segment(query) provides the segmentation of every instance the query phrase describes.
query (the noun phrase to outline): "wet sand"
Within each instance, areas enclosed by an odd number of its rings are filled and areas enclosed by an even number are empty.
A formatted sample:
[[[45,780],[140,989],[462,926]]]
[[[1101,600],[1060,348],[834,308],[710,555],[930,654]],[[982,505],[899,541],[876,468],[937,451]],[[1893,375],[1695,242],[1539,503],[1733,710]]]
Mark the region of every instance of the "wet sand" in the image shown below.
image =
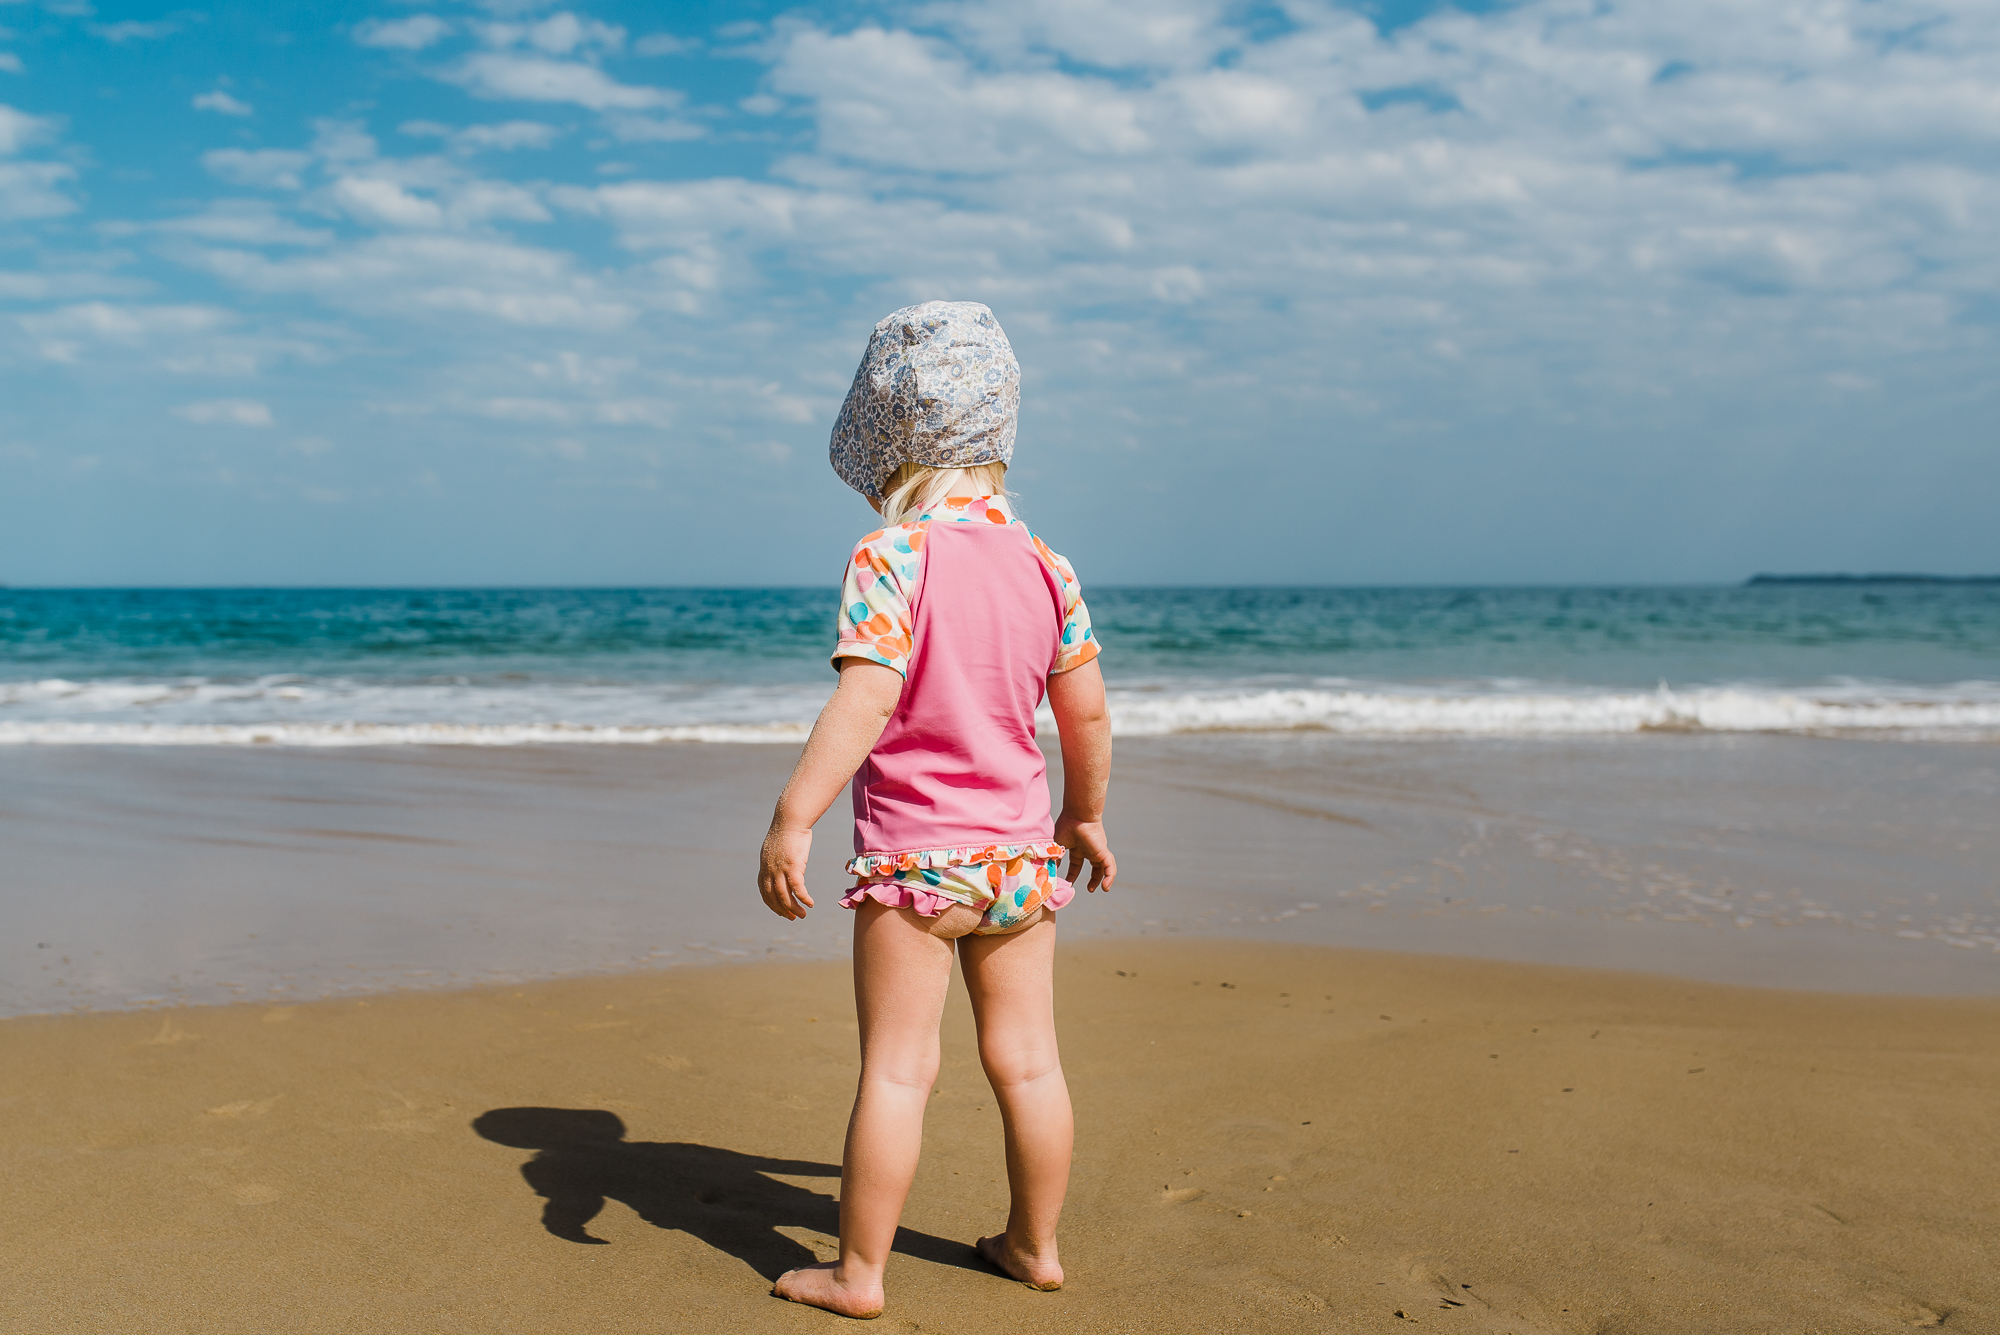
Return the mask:
[[[1851,1332],[2000,1327],[2000,1287],[1990,1252],[2000,1221],[2000,1000],[1766,992],[1634,974],[1271,944],[1123,939],[1065,946],[1059,976],[1065,1056],[1079,1112],[1078,1156],[1063,1238],[1069,1288],[1039,1295],[987,1271],[968,1248],[1005,1210],[997,1119],[975,1063],[963,994],[954,993],[924,1165],[890,1275],[889,1331],[1079,1331]],[[772,1275],[828,1251],[841,1132],[854,1074],[852,1003],[840,964],[790,963],[652,972],[469,990],[0,1021],[0,1145],[6,1172],[0,1328],[27,1331],[371,1332],[831,1330],[838,1319],[766,1297]]]
[[[1920,994],[2000,994],[2000,746],[1776,737],[1653,736],[1556,742],[1394,742],[1292,734],[1121,740],[1109,815],[1123,870],[1119,892],[1069,909],[1068,938],[1189,935],[1239,937],[1645,970],[1733,983]],[[304,998],[739,960],[845,958],[848,915],[825,911],[796,926],[771,917],[748,887],[754,851],[795,752],[792,747],[669,745],[646,748],[0,748],[0,1014],[256,998]],[[819,825],[810,875],[821,892],[838,890],[849,837],[844,802]]]

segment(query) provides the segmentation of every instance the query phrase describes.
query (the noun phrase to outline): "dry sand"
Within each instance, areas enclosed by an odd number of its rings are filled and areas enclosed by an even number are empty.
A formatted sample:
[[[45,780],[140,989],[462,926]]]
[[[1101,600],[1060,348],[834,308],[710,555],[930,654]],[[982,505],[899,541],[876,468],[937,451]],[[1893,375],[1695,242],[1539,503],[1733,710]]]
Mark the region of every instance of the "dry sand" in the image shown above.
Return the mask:
[[[1927,1326],[2000,1331],[2000,1001],[1752,991],[1628,974],[1275,945],[1134,941],[1067,948],[1060,972],[1066,1061],[1079,1112],[1078,1155],[1063,1236],[1068,1289],[1040,1295],[987,1271],[967,1245],[1001,1221],[1005,1198],[997,1120],[973,1056],[963,995],[954,998],[925,1160],[890,1276],[889,1331],[1066,1331],[1862,1332]],[[798,1331],[832,1329],[841,1319],[767,1297],[775,1273],[830,1251],[836,1166],[855,1065],[852,1007],[843,965],[783,963],[359,999],[0,1021],[0,1113],[7,1185],[0,1329],[28,1332]]]

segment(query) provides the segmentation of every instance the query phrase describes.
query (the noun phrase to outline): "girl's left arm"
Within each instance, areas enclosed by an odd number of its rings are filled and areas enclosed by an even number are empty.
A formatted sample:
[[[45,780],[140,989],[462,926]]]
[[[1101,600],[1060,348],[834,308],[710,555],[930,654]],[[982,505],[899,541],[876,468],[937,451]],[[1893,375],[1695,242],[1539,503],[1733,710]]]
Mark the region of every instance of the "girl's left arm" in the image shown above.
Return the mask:
[[[761,850],[758,886],[763,900],[773,912],[788,919],[803,918],[814,902],[803,881],[814,823],[824,814],[869,754],[899,703],[904,677],[894,669],[863,658],[842,657],[837,691],[818,717],[802,755],[778,802]]]

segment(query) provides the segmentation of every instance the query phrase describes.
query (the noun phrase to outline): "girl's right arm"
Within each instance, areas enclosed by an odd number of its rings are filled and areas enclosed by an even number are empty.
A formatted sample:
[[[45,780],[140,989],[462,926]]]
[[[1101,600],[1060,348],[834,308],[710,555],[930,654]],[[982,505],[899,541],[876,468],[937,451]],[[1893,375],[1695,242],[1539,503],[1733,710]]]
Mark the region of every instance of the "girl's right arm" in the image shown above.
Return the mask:
[[[1074,881],[1086,860],[1093,870],[1086,890],[1111,889],[1117,870],[1102,820],[1108,786],[1112,745],[1110,721],[1101,670],[1094,659],[1048,678],[1047,698],[1058,725],[1065,778],[1063,807],[1054,827],[1054,841],[1071,850],[1065,878]]]
[[[772,911],[788,919],[802,918],[813,904],[804,880],[813,824],[824,814],[872,750],[900,700],[904,677],[893,669],[859,657],[841,657],[838,688],[817,719],[800,760],[779,799],[761,851],[758,884],[762,898]]]

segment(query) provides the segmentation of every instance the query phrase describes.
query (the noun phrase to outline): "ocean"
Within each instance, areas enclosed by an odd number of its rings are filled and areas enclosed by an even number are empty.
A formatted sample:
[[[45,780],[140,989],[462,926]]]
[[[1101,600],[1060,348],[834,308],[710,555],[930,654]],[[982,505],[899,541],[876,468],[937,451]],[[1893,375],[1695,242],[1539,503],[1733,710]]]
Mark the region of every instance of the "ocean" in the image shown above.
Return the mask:
[[[1859,584],[1689,587],[1448,588],[1098,588],[1088,591],[1119,735],[1294,731],[1388,737],[1549,737],[1649,733],[1783,733],[1937,740],[2000,739],[2000,585]],[[0,744],[307,745],[798,742],[832,688],[833,589],[653,589],[0,590]]]

